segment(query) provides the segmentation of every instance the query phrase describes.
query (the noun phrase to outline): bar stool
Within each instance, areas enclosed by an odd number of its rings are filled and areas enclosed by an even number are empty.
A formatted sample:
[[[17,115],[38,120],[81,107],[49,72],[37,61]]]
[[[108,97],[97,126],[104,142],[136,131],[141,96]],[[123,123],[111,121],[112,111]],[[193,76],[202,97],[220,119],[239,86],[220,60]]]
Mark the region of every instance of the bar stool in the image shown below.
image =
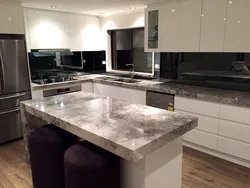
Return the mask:
[[[71,146],[77,142],[77,137],[53,125],[47,125],[34,129],[28,136],[28,144],[30,156],[31,168],[32,172],[33,188],[65,188],[64,171],[63,160],[64,152]]]
[[[119,157],[96,146],[86,141],[83,141],[69,148],[65,153],[64,158],[65,180],[65,188],[101,188],[99,187],[106,188],[120,188],[120,161]]]

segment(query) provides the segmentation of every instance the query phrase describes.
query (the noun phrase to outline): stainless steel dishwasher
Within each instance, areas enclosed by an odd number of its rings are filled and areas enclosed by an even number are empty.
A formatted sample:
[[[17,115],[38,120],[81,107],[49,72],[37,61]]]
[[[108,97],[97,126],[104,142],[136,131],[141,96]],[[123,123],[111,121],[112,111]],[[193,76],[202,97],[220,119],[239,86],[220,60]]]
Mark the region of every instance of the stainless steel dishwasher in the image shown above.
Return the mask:
[[[175,96],[171,94],[159,93],[160,92],[147,91],[146,100],[146,105],[158,108],[163,109],[170,111],[174,111],[175,110],[174,105],[174,100]]]

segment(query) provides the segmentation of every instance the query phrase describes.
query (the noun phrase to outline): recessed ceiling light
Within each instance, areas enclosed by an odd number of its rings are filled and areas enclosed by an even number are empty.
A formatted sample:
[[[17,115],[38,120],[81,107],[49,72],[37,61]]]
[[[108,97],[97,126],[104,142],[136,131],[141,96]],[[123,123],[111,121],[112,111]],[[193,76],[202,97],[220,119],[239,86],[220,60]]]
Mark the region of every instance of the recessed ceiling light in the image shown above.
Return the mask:
[[[50,8],[56,9],[57,7],[58,6],[53,6]]]
[[[11,17],[7,18],[10,20],[11,20]]]
[[[172,12],[176,11],[174,10],[176,9],[172,9]]]
[[[131,11],[132,10],[136,9],[136,7],[130,7]]]
[[[231,4],[234,2],[230,1],[228,2]]]

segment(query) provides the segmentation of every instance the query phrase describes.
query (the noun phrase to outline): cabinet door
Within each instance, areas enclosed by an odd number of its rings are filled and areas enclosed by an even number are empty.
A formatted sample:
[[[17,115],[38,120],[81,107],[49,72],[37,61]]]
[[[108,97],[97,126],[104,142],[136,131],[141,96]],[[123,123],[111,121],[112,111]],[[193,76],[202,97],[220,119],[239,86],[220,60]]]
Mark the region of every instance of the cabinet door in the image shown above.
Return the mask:
[[[227,52],[250,52],[250,39],[249,35],[250,31],[250,13],[249,9],[250,5],[250,1],[248,0],[238,0],[234,1],[229,1],[228,4],[227,19],[226,28],[225,43],[225,47],[224,51]]]
[[[137,90],[131,89],[130,92],[130,103],[139,104],[146,105],[146,92],[144,91]]]
[[[32,9],[28,9],[28,20],[30,37],[31,49],[37,49],[41,48],[45,49],[52,48],[69,48],[68,26],[68,15],[69,14],[52,11],[45,11]]]
[[[199,52],[200,42],[201,19],[202,15],[201,13],[202,7],[202,0],[189,0],[185,1],[182,1],[180,10],[181,14],[180,23],[180,30],[179,47],[179,51],[182,52]]]
[[[161,30],[162,34],[161,39],[161,51],[164,52],[178,52],[179,48],[179,41],[180,21],[180,3],[178,2],[171,2],[169,3],[164,3],[162,7],[161,22]]]
[[[202,17],[201,36],[200,47],[200,51],[203,52],[223,52],[224,50],[225,25],[226,23],[226,16],[227,0],[203,0]]]
[[[24,27],[23,14],[23,10],[21,4],[12,3],[10,4],[0,4],[0,33],[11,34],[24,34],[25,32]]]
[[[100,37],[100,31],[99,18],[91,16],[79,15],[74,14],[70,14],[69,19],[69,31],[70,45],[70,49],[73,51],[96,51],[101,49],[100,42],[101,38]]]
[[[145,24],[146,22],[145,29],[145,43],[144,41],[145,47],[145,52],[159,52],[160,50],[160,40],[159,40],[161,37],[161,5],[159,4],[152,4],[154,5],[150,5],[145,11]]]

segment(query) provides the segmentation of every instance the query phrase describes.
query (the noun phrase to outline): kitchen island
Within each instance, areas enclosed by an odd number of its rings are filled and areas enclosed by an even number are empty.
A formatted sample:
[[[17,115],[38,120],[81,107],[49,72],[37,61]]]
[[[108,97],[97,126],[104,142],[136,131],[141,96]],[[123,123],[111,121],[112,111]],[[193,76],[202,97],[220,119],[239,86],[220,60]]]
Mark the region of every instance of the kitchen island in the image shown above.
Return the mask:
[[[21,103],[21,109],[24,138],[26,140],[30,130],[39,126],[50,123],[55,125],[116,155],[120,156],[121,160],[122,176],[122,187],[127,188],[181,188],[182,156],[182,135],[196,127],[198,123],[197,118],[178,113],[171,112],[143,105],[134,104],[106,97],[102,97],[94,94],[81,92],[78,92],[69,94],[51,97],[39,100],[26,101]],[[26,154],[28,160],[28,151]]]

